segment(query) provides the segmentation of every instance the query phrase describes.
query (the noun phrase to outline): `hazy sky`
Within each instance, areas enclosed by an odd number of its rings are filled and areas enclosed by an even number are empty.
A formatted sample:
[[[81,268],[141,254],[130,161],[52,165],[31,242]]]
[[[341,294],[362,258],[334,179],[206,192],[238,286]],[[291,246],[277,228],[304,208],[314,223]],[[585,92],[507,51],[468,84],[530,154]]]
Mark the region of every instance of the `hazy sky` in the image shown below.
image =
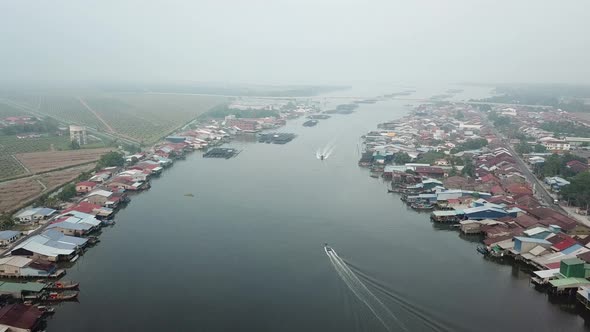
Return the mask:
[[[279,83],[346,83],[354,81],[377,81],[417,83],[426,81],[531,82],[590,82],[590,19],[590,0],[503,0],[490,1],[468,0],[371,0],[357,1],[335,0],[278,0],[106,1],[51,1],[0,1],[0,80],[180,80]]]

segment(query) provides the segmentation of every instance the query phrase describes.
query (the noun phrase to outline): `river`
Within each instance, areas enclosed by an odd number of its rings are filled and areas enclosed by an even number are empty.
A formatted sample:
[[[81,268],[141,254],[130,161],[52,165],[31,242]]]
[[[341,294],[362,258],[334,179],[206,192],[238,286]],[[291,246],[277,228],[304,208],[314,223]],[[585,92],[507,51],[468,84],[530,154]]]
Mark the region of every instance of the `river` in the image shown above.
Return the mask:
[[[352,115],[336,115],[312,128],[302,127],[303,118],[292,121],[280,131],[297,133],[299,137],[284,146],[237,141],[230,144],[244,151],[230,160],[204,159],[198,152],[177,163],[152,182],[151,189],[132,198],[132,202],[117,214],[115,227],[104,229],[99,244],[84,254],[69,272],[67,278],[82,282],[79,303],[63,303],[48,324],[48,331],[308,331],[423,331],[433,330],[480,331],[523,330],[546,331],[575,331],[584,329],[584,320],[549,303],[545,295],[528,286],[528,276],[515,268],[486,261],[475,250],[477,242],[456,232],[433,225],[426,214],[409,210],[395,194],[386,194],[386,185],[357,166],[359,137],[381,122],[401,117],[408,109],[405,101],[390,101],[362,106]],[[393,315],[384,319],[388,330],[347,285],[334,258],[327,255],[323,248],[324,241],[330,243],[343,261],[382,303],[379,315]],[[321,162],[315,156],[316,149],[334,144],[334,153]]]

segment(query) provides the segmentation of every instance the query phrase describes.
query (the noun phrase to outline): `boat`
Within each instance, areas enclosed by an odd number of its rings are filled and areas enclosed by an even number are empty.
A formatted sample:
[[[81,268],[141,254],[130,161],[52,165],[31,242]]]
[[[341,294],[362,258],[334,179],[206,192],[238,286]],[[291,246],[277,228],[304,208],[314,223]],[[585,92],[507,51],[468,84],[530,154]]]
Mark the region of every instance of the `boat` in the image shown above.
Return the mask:
[[[329,252],[333,252],[332,248],[327,244],[329,243],[324,243],[324,248],[327,255]]]
[[[50,292],[46,300],[48,301],[52,301],[56,302],[61,301],[66,301],[73,300],[77,298],[79,294],[79,292],[75,291],[72,291],[68,292]]]
[[[98,237],[94,236],[88,236],[87,239],[88,239],[88,243],[92,245],[93,244],[95,244],[101,241],[100,240]]]
[[[434,209],[434,205],[425,203],[413,203],[410,205],[412,209],[418,210],[429,210]]]
[[[489,250],[486,247],[482,246],[478,246],[476,250],[483,255],[485,255],[489,254]]]
[[[375,178],[379,178],[380,174],[378,173],[372,173],[371,172],[370,177]]]
[[[112,219],[104,219],[103,221],[102,219],[102,224],[106,226],[110,226],[115,224],[115,221]]]
[[[324,160],[325,158],[326,157],[322,154],[320,157],[320,160]]]
[[[184,196],[189,197],[194,197],[194,194],[190,193],[186,193],[188,194],[184,194]]]
[[[51,315],[55,313],[55,308],[49,306],[39,305],[41,306],[37,306],[37,309],[42,312],[46,315]]]
[[[53,282],[47,283],[45,288],[49,290],[68,290],[77,289],[79,286],[79,282],[69,281],[55,281],[57,282]]]

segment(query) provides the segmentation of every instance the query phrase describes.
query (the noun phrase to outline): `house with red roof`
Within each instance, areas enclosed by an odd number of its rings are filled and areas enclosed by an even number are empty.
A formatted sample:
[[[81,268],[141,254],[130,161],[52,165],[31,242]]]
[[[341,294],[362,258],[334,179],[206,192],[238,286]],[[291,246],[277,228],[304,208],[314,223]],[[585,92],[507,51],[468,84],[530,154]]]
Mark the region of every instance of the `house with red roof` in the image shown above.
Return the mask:
[[[586,171],[589,167],[588,164],[586,164],[578,160],[573,160],[567,163],[566,162],[566,167],[573,171],[575,174]]]
[[[481,177],[480,177],[479,181],[483,183],[496,183],[496,184],[500,183],[500,181],[497,177],[492,174],[487,174]]]
[[[555,251],[562,251],[567,249],[578,243],[574,240],[574,239],[568,236],[566,236],[563,240],[551,246],[551,249]]]
[[[530,187],[524,184],[515,183],[509,185],[505,187],[505,191],[517,199],[522,196],[528,195],[532,195],[533,193]]]
[[[437,178],[441,178],[448,175],[445,171],[445,170],[439,167],[425,166],[417,166],[415,169],[416,174],[425,177]]]
[[[78,194],[87,193],[93,190],[97,187],[98,183],[90,181],[84,181],[76,184],[76,191]]]
[[[43,312],[33,305],[28,305],[18,304],[8,304],[0,309],[0,330],[5,331],[25,332],[36,331],[42,322]]]

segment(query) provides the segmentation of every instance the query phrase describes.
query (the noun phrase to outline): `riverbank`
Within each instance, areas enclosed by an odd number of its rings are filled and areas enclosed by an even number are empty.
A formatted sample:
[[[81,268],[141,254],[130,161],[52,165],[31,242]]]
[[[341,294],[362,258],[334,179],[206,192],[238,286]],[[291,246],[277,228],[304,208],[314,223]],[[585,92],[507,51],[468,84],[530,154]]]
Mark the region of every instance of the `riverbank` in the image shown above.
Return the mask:
[[[420,105],[409,115],[401,119],[379,124],[379,129],[363,136],[364,151],[358,165],[371,168],[371,176],[384,177],[390,192],[399,193],[402,201],[415,210],[430,211],[430,219],[434,225],[443,224],[449,229],[460,231],[462,237],[476,235],[476,242],[483,244],[476,249],[487,258],[525,267],[539,290],[548,292],[552,301],[557,299],[578,309],[578,313],[588,316],[576,302],[576,292],[590,285],[584,268],[588,262],[590,229],[556,209],[552,209],[538,196],[525,175],[524,164],[493,128],[488,127],[484,112],[467,104],[460,103],[443,105]],[[572,272],[570,266],[575,266],[578,272]]]
[[[378,123],[401,116],[408,110],[402,102],[390,101],[359,107],[357,112],[345,116],[335,115],[315,128],[302,127],[303,119],[292,120],[278,130],[296,134],[297,138],[285,145],[261,144],[239,139],[232,141],[231,146],[243,151],[238,157],[225,160],[202,158],[199,152],[191,154],[151,181],[151,189],[133,197],[131,203],[117,213],[117,226],[101,235],[101,243],[81,257],[68,272],[68,278],[82,282],[81,303],[61,304],[47,331],[123,331],[140,328],[146,331],[203,329],[209,331],[245,330],[320,331],[354,331],[361,328],[378,332],[380,328],[366,308],[354,298],[333,269],[322,247],[326,241],[346,260],[401,294],[405,301],[422,308],[420,312],[428,317],[455,317],[457,312],[465,312],[456,330],[528,328],[539,330],[579,329],[580,321],[539,299],[545,297],[527,289],[528,277],[511,267],[492,264],[473,254],[478,243],[456,241],[457,233],[422,222],[424,216],[406,208],[398,198],[384,194],[383,182],[366,177],[366,171],[354,165],[359,157],[357,138]],[[426,329],[413,315],[393,304],[387,304],[413,330]],[[335,147],[332,155],[323,162],[315,158],[316,150],[332,143]],[[178,293],[183,293],[182,306],[170,305],[178,302]],[[111,291],[105,297],[104,284],[110,285]],[[532,315],[542,315],[538,321],[527,319]],[[430,282],[434,270],[439,283]],[[179,292],[170,290],[171,285],[180,285]],[[514,276],[506,282],[505,274]],[[171,316],[183,318],[170,320]]]

